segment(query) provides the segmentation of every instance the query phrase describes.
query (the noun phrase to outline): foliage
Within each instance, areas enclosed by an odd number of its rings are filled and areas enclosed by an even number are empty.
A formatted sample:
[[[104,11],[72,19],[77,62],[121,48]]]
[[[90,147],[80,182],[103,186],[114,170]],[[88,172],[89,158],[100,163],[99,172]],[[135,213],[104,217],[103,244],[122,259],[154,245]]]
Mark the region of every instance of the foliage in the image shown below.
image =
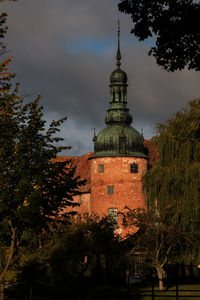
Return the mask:
[[[60,225],[56,230],[52,230],[43,240],[41,250],[40,248],[38,257],[43,264],[48,265],[48,273],[53,275],[53,278],[57,280],[63,280],[70,277],[74,277],[86,275],[93,275],[94,268],[96,273],[98,267],[102,268],[102,266],[97,266],[100,256],[106,256],[112,251],[115,239],[113,227],[107,219],[92,215],[85,220],[79,222],[75,221],[71,224],[65,225]]]
[[[171,223],[171,218],[173,213],[169,207],[158,211],[157,208],[147,210],[141,209],[133,210],[127,208],[126,212],[123,213],[124,223],[124,227],[133,228],[133,233],[128,233],[128,241],[129,246],[125,252],[125,257],[128,258],[129,262],[133,262],[137,264],[139,259],[142,264],[148,267],[154,268],[157,272],[159,280],[160,289],[163,290],[163,278],[165,273],[164,269],[167,263],[177,262],[180,257],[180,253],[188,254],[186,252],[192,243],[191,237],[181,230],[180,226]],[[135,233],[135,228],[138,231]]]
[[[133,22],[133,28],[131,32],[142,41],[148,38],[155,38],[155,45],[150,48],[149,54],[154,56],[156,58],[157,64],[161,66],[168,71],[181,70],[187,67],[190,69],[200,70],[200,35],[199,31],[200,21],[200,5],[199,1],[191,0],[147,0],[120,0],[118,6],[120,11],[130,15]]]
[[[25,247],[30,244],[30,236],[34,234],[38,235],[44,230],[48,230],[49,225],[53,224],[55,219],[67,217],[69,213],[64,213],[65,207],[77,205],[73,201],[73,196],[79,194],[79,187],[85,183],[75,176],[75,169],[72,165],[72,161],[66,161],[60,162],[55,159],[58,153],[68,147],[57,146],[63,139],[55,135],[60,131],[59,127],[67,119],[65,118],[52,122],[47,130],[45,128],[45,122],[43,118],[43,108],[40,104],[40,97],[28,104],[24,105],[23,100],[19,95],[18,90],[19,84],[16,84],[13,89],[11,79],[16,75],[9,72],[8,67],[12,58],[6,58],[0,64],[0,167],[1,171],[0,178],[0,249],[2,254],[4,248],[6,252],[4,261],[0,256],[0,284],[5,277],[10,266],[15,269],[18,257],[17,252],[22,245]],[[3,39],[7,31],[6,21],[7,13],[0,13],[0,38]],[[1,39],[0,46],[0,55],[5,54],[6,47]],[[32,264],[36,266],[34,260]]]
[[[143,178],[143,185],[147,201],[147,211],[136,210],[129,210],[124,215],[125,221],[125,225],[132,226],[139,229],[136,234],[129,234],[129,241],[131,245],[127,252],[130,258],[141,257],[157,270],[158,277],[160,280],[160,289],[163,288],[162,284],[165,265],[169,262],[191,262],[196,263],[195,259],[199,253],[200,227],[200,221],[199,217],[200,209],[200,119],[200,98],[189,102],[188,107],[180,112],[177,112],[174,117],[168,120],[166,124],[162,124],[158,125],[158,135],[152,139],[152,142],[157,148],[159,158],[147,172]]]
[[[73,196],[79,194],[79,187],[85,183],[75,176],[75,169],[72,165],[71,161],[60,162],[55,159],[57,154],[64,149],[69,147],[59,146],[55,145],[63,139],[54,135],[59,131],[59,126],[67,119],[65,118],[55,121],[50,124],[49,129],[45,130],[45,122],[43,119],[42,106],[40,106],[40,97],[28,104],[24,105],[23,100],[19,95],[18,90],[18,83],[13,90],[10,81],[13,75],[8,72],[7,67],[9,60],[5,60],[0,66],[1,71],[0,75],[1,79],[0,110],[0,167],[1,171],[0,178],[0,226],[1,230],[0,239],[0,246],[9,246],[11,250],[7,260],[11,260],[13,253],[15,247],[19,247],[23,239],[24,232],[27,230],[33,230],[39,233],[43,229],[47,229],[52,222],[53,218],[58,217],[61,211],[63,216],[67,214],[62,211],[67,207],[75,205],[73,202]],[[6,265],[1,276],[4,276],[8,265]]]
[[[158,126],[157,147],[159,156],[159,160],[146,174],[143,179],[144,186],[147,196],[147,200],[150,207],[157,205],[159,211],[165,208],[170,208],[173,212],[171,219],[172,224],[180,224],[183,231],[195,232],[199,230],[200,200],[200,116],[200,99],[190,101],[188,107],[182,111],[176,113],[174,117],[169,120],[166,124],[161,124]]]
[[[0,39],[4,38],[6,34],[8,27],[6,25],[6,21],[7,15],[4,11],[3,13],[0,13]],[[1,40],[0,45],[0,55],[4,54],[6,49],[6,46]],[[0,3],[4,2],[4,0],[0,0]],[[16,0],[8,0],[11,1],[18,1]]]

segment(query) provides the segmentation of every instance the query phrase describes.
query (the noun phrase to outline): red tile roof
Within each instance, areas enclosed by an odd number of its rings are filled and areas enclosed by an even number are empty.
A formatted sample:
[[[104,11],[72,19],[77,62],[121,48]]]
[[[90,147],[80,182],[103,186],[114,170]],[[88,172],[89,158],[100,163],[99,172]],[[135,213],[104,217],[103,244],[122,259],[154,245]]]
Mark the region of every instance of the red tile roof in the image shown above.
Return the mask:
[[[90,191],[91,176],[90,175],[90,167],[91,161],[88,159],[95,153],[91,152],[93,153],[88,153],[81,156],[59,156],[54,160],[62,162],[67,160],[71,160],[74,167],[75,165],[76,169],[76,176],[80,176],[81,181],[82,180],[86,180],[86,184],[85,185],[80,187],[80,191],[83,193],[89,193]]]

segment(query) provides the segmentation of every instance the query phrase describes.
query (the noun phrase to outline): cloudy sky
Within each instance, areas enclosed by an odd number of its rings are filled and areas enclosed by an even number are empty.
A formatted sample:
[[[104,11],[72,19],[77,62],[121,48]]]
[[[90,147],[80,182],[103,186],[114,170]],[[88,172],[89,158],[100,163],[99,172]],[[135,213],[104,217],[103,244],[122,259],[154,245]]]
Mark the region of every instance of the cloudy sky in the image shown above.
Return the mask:
[[[20,90],[22,95],[26,95],[28,100],[33,100],[39,93],[43,98],[42,102],[44,106],[45,118],[48,124],[51,120],[67,116],[68,120],[62,127],[60,135],[65,138],[65,144],[73,148],[67,151],[63,155],[79,155],[93,151],[93,144],[92,140],[93,134],[92,128],[96,128],[97,133],[105,126],[104,121],[105,113],[109,103],[109,75],[115,68],[115,61],[117,42],[117,20],[120,19],[121,27],[121,35],[122,69],[128,73],[128,105],[133,116],[133,126],[139,131],[143,128],[145,138],[150,138],[153,134],[156,123],[164,122],[187,104],[188,100],[194,99],[200,96],[200,73],[186,70],[181,72],[168,73],[157,66],[153,58],[146,55],[152,40],[141,44],[130,34],[131,22],[129,16],[119,13],[117,7],[118,0],[19,0],[15,2],[6,1],[0,4],[1,10],[8,13],[8,23],[9,29],[6,41],[9,49],[9,56],[13,57],[12,69],[17,73],[17,79],[21,84]]]

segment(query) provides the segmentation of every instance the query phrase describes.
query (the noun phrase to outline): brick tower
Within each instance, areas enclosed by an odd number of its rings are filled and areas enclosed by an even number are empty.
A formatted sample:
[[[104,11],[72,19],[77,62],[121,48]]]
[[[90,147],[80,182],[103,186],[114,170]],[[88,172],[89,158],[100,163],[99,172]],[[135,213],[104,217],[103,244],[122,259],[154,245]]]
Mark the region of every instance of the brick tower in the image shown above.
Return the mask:
[[[131,208],[145,207],[145,203],[142,188],[141,178],[147,169],[147,157],[144,151],[144,140],[141,134],[130,125],[132,122],[132,117],[127,106],[127,76],[125,72],[121,70],[120,35],[119,25],[118,27],[118,46],[116,60],[117,67],[112,73],[110,77],[110,107],[107,111],[105,119],[106,127],[94,136],[94,154],[91,158],[91,211],[103,215],[109,215],[117,224],[118,218],[118,212],[122,211],[126,205]]]

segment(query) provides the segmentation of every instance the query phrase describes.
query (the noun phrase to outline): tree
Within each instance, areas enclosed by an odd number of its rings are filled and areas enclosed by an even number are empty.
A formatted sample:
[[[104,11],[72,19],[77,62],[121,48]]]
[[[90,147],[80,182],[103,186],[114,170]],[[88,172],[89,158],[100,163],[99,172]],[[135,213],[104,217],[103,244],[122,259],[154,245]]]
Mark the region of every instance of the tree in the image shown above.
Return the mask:
[[[70,161],[60,162],[55,160],[57,153],[69,147],[59,146],[55,145],[63,139],[54,135],[59,131],[59,126],[67,119],[65,118],[52,122],[48,130],[45,130],[45,122],[43,119],[42,106],[40,106],[40,97],[28,104],[24,105],[23,100],[18,93],[18,83],[13,89],[10,81],[13,75],[8,72],[7,67],[9,60],[5,60],[0,66],[0,92],[0,167],[1,171],[0,178],[0,247],[7,246],[9,250],[5,264],[1,266],[0,275],[0,281],[2,281],[8,269],[13,257],[14,253],[23,240],[24,235],[26,231],[31,230],[39,234],[43,230],[48,230],[48,226],[57,218],[69,215],[63,211],[66,207],[76,205],[73,201],[73,196],[79,194],[79,187],[85,183],[75,176],[75,169]]]
[[[49,265],[51,271],[54,275],[54,278],[58,280],[69,278],[81,277],[86,273],[90,276],[97,276],[101,277],[104,266],[102,266],[101,257],[104,256],[104,258],[109,254],[111,254],[115,240],[113,224],[110,223],[107,217],[101,218],[96,215],[91,215],[82,221],[74,220],[71,225],[65,226],[60,225],[59,230],[54,230],[47,236],[41,249],[41,253],[38,257],[43,257],[43,261]]]
[[[146,267],[155,268],[159,281],[159,289],[162,290],[164,289],[163,281],[165,273],[165,267],[168,263],[172,263],[180,258],[180,251],[184,252],[189,248],[184,246],[192,244],[190,237],[183,232],[180,227],[171,223],[171,218],[173,213],[170,208],[165,208],[159,211],[155,208],[147,211],[139,209],[137,210],[127,209],[125,213],[123,213],[124,225],[126,227],[133,228],[133,233],[128,233],[127,240],[129,245],[125,252],[125,257],[129,259],[129,261],[137,264],[139,257],[142,261],[142,265]],[[139,230],[135,233],[135,229]]]
[[[147,0],[120,0],[118,6],[120,11],[130,15],[133,22],[133,27],[131,31],[141,42],[148,38],[151,38],[155,40],[155,45],[150,48],[149,54],[154,56],[158,65],[162,66],[165,70],[170,71],[181,70],[186,67],[189,69],[200,70],[200,34],[199,30],[200,22],[200,2],[193,0]]]
[[[132,240],[132,246],[128,252],[132,256],[142,253],[145,261],[150,261],[150,264],[156,269],[160,284],[160,289],[163,289],[162,284],[165,264],[172,261],[180,262],[182,261],[195,263],[195,259],[199,252],[200,230],[200,163],[200,98],[189,102],[188,107],[180,112],[177,112],[173,118],[169,119],[165,124],[158,124],[158,135],[152,139],[152,143],[156,146],[159,158],[147,172],[143,178],[143,186],[146,194],[147,208],[147,212],[143,211],[135,211],[129,210],[125,216],[125,220],[129,226],[135,226],[139,229],[137,233],[129,236]]]
[[[4,13],[0,13],[0,39],[4,38],[6,34],[8,27],[6,25],[6,21],[7,15],[4,11]],[[0,44],[0,55],[4,54],[6,49],[6,45],[1,41]],[[4,2],[4,0],[0,0],[0,3]],[[16,0],[8,0],[11,1],[18,1]]]
[[[143,179],[144,188],[146,192],[147,202],[150,207],[157,205],[158,210],[168,207],[173,211],[173,215],[171,219],[172,224],[181,224],[182,230],[195,233],[200,230],[200,217],[199,219],[200,211],[200,142],[200,99],[190,101],[187,108],[181,111],[176,113],[174,117],[168,120],[166,124],[162,124],[158,125],[158,136],[154,138],[154,142],[156,142],[159,159],[157,163],[147,172]]]
[[[5,261],[0,260],[0,285],[1,285],[11,263],[14,264],[13,258],[21,245],[24,244],[26,233],[32,231],[38,236],[42,230],[48,230],[49,224],[51,224],[55,218],[67,216],[63,211],[67,206],[77,205],[73,202],[73,196],[79,194],[79,187],[85,183],[75,176],[75,169],[70,161],[62,162],[55,161],[56,154],[69,147],[57,146],[57,143],[63,140],[54,135],[59,131],[59,127],[67,118],[52,122],[48,130],[45,130],[45,122],[43,119],[42,106],[40,106],[40,96],[34,101],[26,105],[23,104],[23,99],[19,96],[18,89],[18,84],[12,89],[11,79],[16,75],[9,72],[8,68],[11,58],[6,58],[0,64],[0,168],[1,172],[0,177],[0,246],[1,254],[5,248],[7,253]],[[0,39],[4,38],[7,31],[6,20],[7,14],[3,12],[0,16]],[[5,54],[6,46],[1,40],[0,45],[0,55]],[[0,290],[0,300],[3,296]]]
[[[107,275],[103,272],[106,271],[107,256],[111,256],[117,242],[114,232],[113,224],[109,221],[107,217],[101,218],[96,215],[91,216],[86,216],[82,221],[78,218],[71,217],[70,224],[59,223],[52,227],[50,231],[44,234],[39,247],[38,246],[38,235],[31,230],[26,232],[26,235],[16,257],[16,262],[14,267],[15,277],[19,282],[23,283],[23,289],[27,296],[31,299],[32,291],[37,293],[38,290],[41,296],[46,294],[51,287],[55,292],[58,288],[57,295],[64,293],[70,295],[72,292],[73,298],[79,297],[90,285],[84,286],[85,280],[88,284],[88,279],[93,280],[98,275]],[[103,278],[98,276],[98,280]],[[62,282],[62,290],[60,288]],[[41,292],[41,286],[43,291]]]

